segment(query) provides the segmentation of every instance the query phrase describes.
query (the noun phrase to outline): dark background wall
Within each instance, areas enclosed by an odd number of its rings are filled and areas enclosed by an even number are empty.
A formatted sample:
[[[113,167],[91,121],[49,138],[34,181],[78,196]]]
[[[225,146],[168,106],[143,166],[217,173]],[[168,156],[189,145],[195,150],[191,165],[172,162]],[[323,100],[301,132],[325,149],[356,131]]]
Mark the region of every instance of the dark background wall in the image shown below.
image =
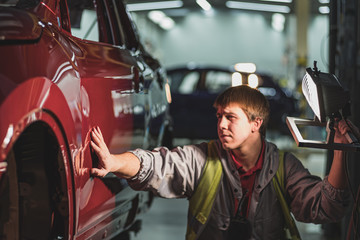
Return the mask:
[[[359,47],[359,43],[360,39],[359,34],[359,19],[359,4],[357,0],[348,0],[346,1],[331,1],[330,28],[329,58],[330,62],[329,70],[338,76],[349,88],[352,101],[352,114],[350,118],[355,125],[360,126],[360,97],[359,92],[360,88]],[[353,194],[351,198],[352,207],[357,196],[360,182],[360,153],[348,153],[348,165],[349,181]],[[347,230],[353,216],[353,208],[350,208],[343,222],[342,227],[342,239],[346,239]],[[358,234],[360,234],[360,226],[358,225],[353,227],[358,229]],[[358,204],[356,216],[359,216],[359,202]],[[353,239],[360,239],[359,237],[357,238],[350,238]],[[328,156],[332,156],[330,152]],[[328,231],[331,232],[330,228]]]

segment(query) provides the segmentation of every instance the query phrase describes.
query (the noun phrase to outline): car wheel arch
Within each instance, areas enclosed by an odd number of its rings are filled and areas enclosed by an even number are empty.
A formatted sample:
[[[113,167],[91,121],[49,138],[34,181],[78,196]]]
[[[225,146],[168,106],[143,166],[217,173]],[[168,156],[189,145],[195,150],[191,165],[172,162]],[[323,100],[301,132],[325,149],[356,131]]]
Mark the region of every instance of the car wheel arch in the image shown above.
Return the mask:
[[[32,130],[35,128],[40,129],[44,134],[43,139],[47,140],[42,142],[49,142],[54,143],[49,147],[54,147],[58,149],[59,156],[56,156],[57,164],[62,164],[60,178],[64,180],[53,184],[59,184],[65,180],[67,187],[62,186],[66,196],[59,204],[69,214],[68,220],[65,239],[70,239],[74,232],[75,219],[74,198],[73,168],[69,146],[75,138],[75,128],[70,111],[65,98],[58,86],[43,78],[29,80],[15,88],[0,107],[0,112],[7,113],[7,117],[1,123],[1,129],[7,133],[2,132],[1,157],[1,161],[7,160],[6,158],[13,154],[15,160],[20,151],[16,149],[20,141],[25,138],[25,134],[31,131],[32,136],[37,136],[37,132]],[[43,85],[43,89],[49,88],[48,101],[54,103],[54,109],[52,104],[45,104],[43,109],[41,106],[22,107],[18,106],[18,100],[14,105],[14,100],[21,96],[21,92],[28,87],[37,84]],[[42,103],[44,98],[41,91],[36,92],[37,94],[31,95],[31,99],[20,98],[25,102],[35,102]],[[26,191],[26,184],[19,184],[19,191]],[[47,169],[56,162],[52,161],[49,166],[43,166],[43,169]],[[47,184],[54,180],[47,178]],[[18,111],[8,111],[15,108]],[[29,172],[34,174],[34,168]],[[56,154],[47,152],[46,155]],[[51,157],[55,160],[55,155]],[[66,130],[64,124],[66,125]]]
[[[12,232],[8,232],[10,240],[15,237],[46,238],[50,236],[60,236],[67,239],[73,234],[73,219],[69,216],[73,216],[73,195],[71,190],[72,184],[69,186],[68,174],[66,172],[68,168],[68,157],[51,128],[46,122],[40,121],[35,121],[26,127],[24,131],[20,134],[12,145],[7,158],[9,169],[9,177],[12,178],[12,187],[10,184],[10,189],[16,189],[18,193],[17,197],[18,209],[11,209],[16,213],[9,219],[10,225],[15,219],[15,224],[10,227],[8,223],[6,228],[12,229]],[[6,194],[1,193],[2,198],[6,197]],[[2,177],[6,180],[6,174]],[[1,188],[6,189],[3,185]]]

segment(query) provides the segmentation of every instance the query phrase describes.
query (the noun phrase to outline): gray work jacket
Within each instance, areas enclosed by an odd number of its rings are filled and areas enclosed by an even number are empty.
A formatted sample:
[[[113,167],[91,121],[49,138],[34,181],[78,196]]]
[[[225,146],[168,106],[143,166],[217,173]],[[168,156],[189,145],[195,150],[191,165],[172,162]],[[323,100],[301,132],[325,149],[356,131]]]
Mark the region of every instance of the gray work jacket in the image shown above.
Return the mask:
[[[136,190],[151,190],[155,195],[166,198],[191,198],[198,183],[207,157],[207,142],[196,145],[190,145],[182,147],[177,147],[171,150],[164,148],[157,148],[152,151],[137,149],[132,152],[141,160],[141,169],[137,175],[128,181],[130,186]],[[292,213],[298,221],[317,223],[335,222],[344,216],[348,201],[348,191],[336,189],[330,185],[326,176],[323,181],[317,176],[311,174],[293,154],[287,153],[284,160],[285,168],[285,180],[286,198]],[[256,176],[248,217],[253,229],[252,233],[253,239],[282,239],[284,220],[281,208],[271,181],[278,168],[279,162],[278,150],[275,144],[265,141],[266,146],[263,166],[261,170]],[[229,152],[222,149],[221,143],[218,139],[216,144],[223,167],[223,175],[218,193],[208,222],[204,230],[198,239],[211,240],[217,240],[226,239],[226,231],[229,226],[231,217],[235,214],[234,198],[241,199],[243,195],[239,175]]]

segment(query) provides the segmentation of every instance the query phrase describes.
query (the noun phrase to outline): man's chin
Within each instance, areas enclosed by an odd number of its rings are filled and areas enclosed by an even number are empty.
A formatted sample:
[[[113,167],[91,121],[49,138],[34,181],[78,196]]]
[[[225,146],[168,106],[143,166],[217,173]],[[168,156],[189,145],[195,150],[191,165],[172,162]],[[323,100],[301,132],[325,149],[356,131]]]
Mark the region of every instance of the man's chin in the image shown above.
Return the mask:
[[[226,143],[222,142],[222,146],[224,150],[231,150],[231,148],[229,144],[225,142]]]

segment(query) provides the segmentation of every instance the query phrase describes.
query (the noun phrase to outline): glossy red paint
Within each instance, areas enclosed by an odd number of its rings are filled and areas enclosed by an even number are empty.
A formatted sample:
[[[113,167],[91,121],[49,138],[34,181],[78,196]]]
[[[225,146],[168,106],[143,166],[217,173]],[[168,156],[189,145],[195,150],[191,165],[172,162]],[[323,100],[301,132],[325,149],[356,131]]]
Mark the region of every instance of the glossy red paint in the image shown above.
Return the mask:
[[[71,35],[69,16],[66,0],[43,1],[25,8],[0,7],[0,22],[5,23],[0,26],[0,151],[0,161],[14,161],[18,166],[18,176],[13,177],[4,172],[0,172],[0,212],[4,212],[4,202],[12,195],[6,184],[17,187],[24,185],[35,191],[36,187],[42,187],[27,181],[26,174],[32,173],[36,176],[34,168],[26,169],[27,164],[21,156],[26,155],[18,145],[24,140],[30,143],[32,138],[38,138],[37,131],[29,131],[36,125],[44,129],[40,138],[50,139],[58,146],[48,146],[40,154],[46,156],[57,156],[51,149],[58,149],[61,154],[60,167],[56,167],[60,180],[47,176],[49,186],[57,186],[60,190],[54,193],[60,199],[50,203],[63,210],[47,209],[52,215],[49,230],[50,234],[69,239],[102,239],[105,235],[109,237],[127,230],[135,222],[137,212],[150,206],[150,197],[149,193],[131,191],[125,180],[110,176],[104,179],[92,178],[89,173],[89,169],[96,164],[96,158],[90,147],[90,130],[99,125],[112,152],[121,152],[138,147],[151,148],[162,142],[165,131],[171,129],[171,121],[165,88],[166,74],[156,60],[144,51],[140,43],[121,2],[117,2],[113,8],[108,8],[111,1],[102,0],[96,1],[98,8],[100,42],[80,39]],[[0,229],[1,234],[8,235],[9,239],[16,239],[16,234],[11,235],[5,228],[12,229],[24,237],[49,237],[35,232],[41,223],[46,223],[46,216],[42,219],[14,224]],[[115,12],[104,14],[100,11],[116,8],[120,15],[121,22],[124,32],[120,34],[116,32],[119,28]],[[44,158],[44,169],[57,165],[55,159]],[[19,208],[26,209],[25,199],[30,198],[19,193]],[[127,33],[127,41],[121,39]],[[20,218],[15,217],[14,222],[18,222]],[[3,220],[3,226],[10,223]],[[20,210],[17,215],[23,214]]]
[[[72,123],[64,120],[71,119],[71,113],[66,109],[61,108],[66,101],[61,91],[46,78],[32,78],[20,85],[12,91],[2,103],[0,107],[1,116],[0,133],[0,139],[3,139],[1,147],[1,161],[5,160],[8,152],[25,129],[34,122],[41,121],[47,124],[52,130],[56,137],[62,152],[64,163],[67,183],[71,185],[73,178],[70,153],[67,145],[67,141],[64,137],[65,134],[74,140],[75,132]],[[73,190],[70,186],[67,193],[69,198],[69,202],[74,202],[74,197]],[[74,206],[69,204],[69,215],[74,216]],[[59,120],[53,116],[62,116],[63,124],[59,125]],[[69,218],[69,224],[74,225],[74,218]],[[69,235],[73,235],[73,228],[69,228]],[[64,127],[68,127],[66,134]],[[54,103],[58,103],[53,107]]]

